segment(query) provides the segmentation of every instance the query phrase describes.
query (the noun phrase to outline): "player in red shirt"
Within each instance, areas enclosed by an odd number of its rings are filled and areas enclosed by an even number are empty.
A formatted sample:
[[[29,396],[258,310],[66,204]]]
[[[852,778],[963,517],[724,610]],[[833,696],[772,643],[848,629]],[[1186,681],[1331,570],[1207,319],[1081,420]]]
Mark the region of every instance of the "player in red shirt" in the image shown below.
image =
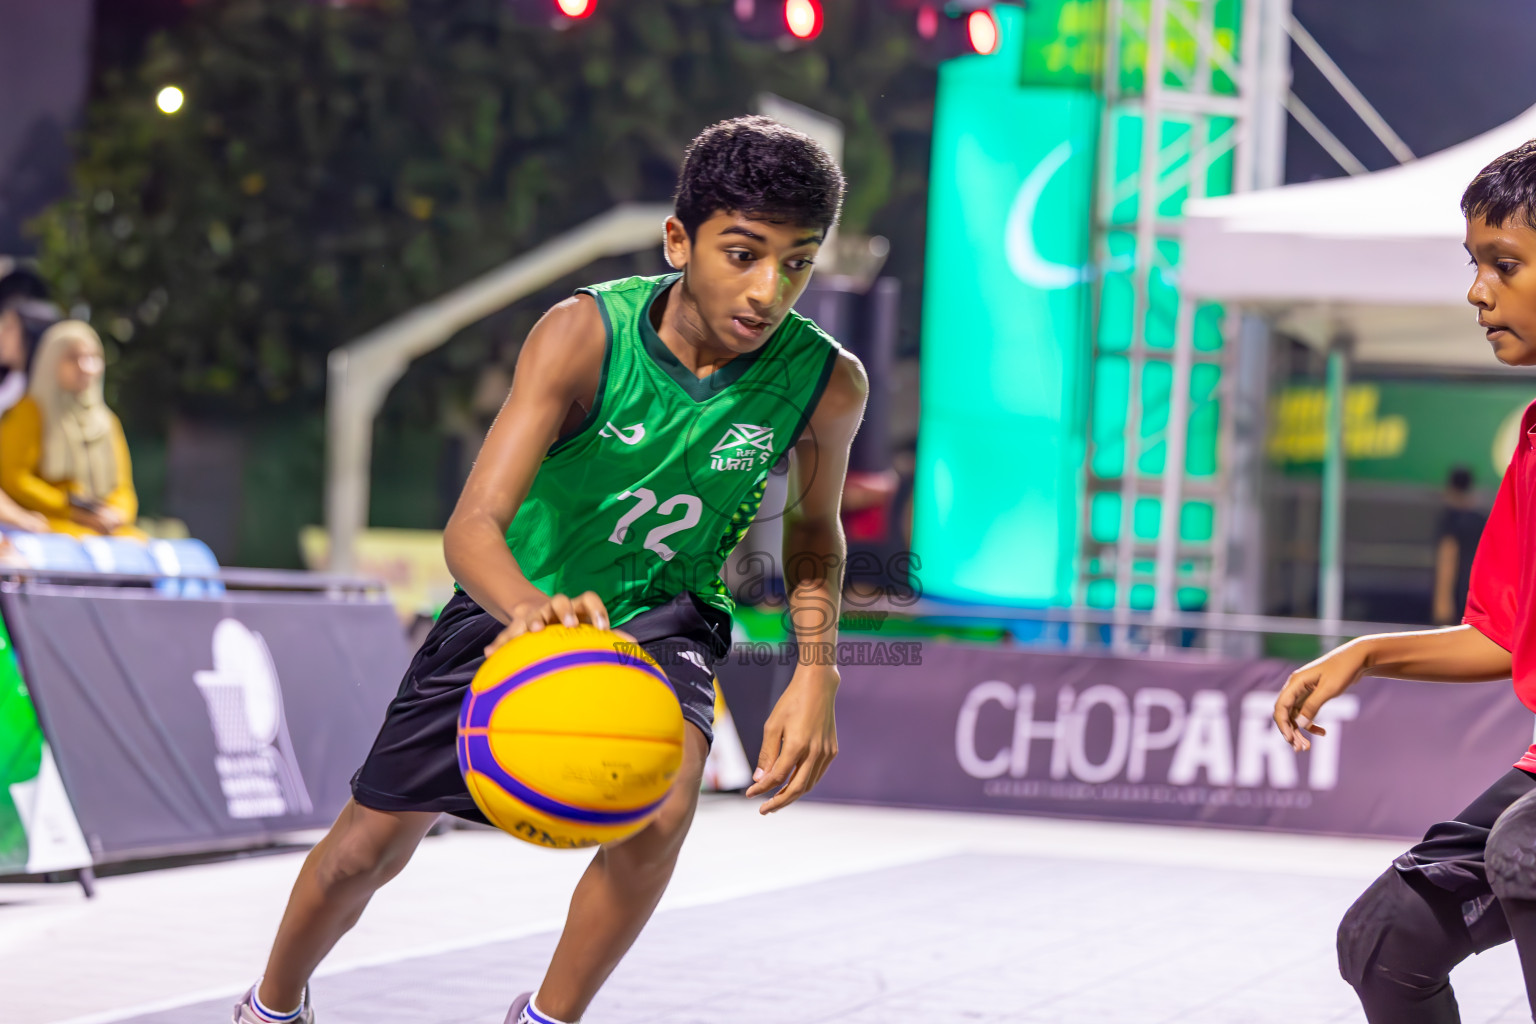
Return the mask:
[[[1461,1020],[1448,973],[1467,956],[1515,939],[1532,1007],[1536,1013],[1536,750],[1535,746],[1456,818],[1432,826],[1421,841],[1397,859],[1350,908],[1338,930],[1340,972],[1357,991],[1371,1024],[1448,1024]],[[1477,550],[1463,625],[1443,629],[1360,637],[1296,671],[1278,698],[1274,718],[1281,732],[1298,751],[1308,748],[1318,709],[1364,675],[1457,683],[1512,678],[1516,693],[1527,708],[1536,708],[1536,409],[1535,402],[1524,413],[1520,438]],[[1497,158],[1478,174],[1461,199],[1467,222],[1465,244],[1476,272],[1468,295],[1498,361],[1511,366],[1536,366],[1536,144],[1535,140]]]

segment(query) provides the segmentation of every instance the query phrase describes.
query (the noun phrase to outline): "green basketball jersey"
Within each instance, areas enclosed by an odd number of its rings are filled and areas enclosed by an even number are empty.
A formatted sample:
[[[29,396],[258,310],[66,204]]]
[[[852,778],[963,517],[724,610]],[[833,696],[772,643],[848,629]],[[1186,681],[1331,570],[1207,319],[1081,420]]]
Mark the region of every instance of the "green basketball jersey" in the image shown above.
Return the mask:
[[[719,574],[727,556],[740,540],[759,508],[770,467],[792,447],[818,403],[834,366],[839,346],[810,320],[792,311],[759,350],[738,356],[702,380],[686,369],[658,337],[651,316],[652,304],[680,275],[623,279],[580,289],[597,300],[607,329],[607,347],[595,405],[576,430],[553,444],[505,537],[528,580],[545,592],[575,596],[590,589],[602,597],[614,626],[687,590],[729,615],[735,604]]]

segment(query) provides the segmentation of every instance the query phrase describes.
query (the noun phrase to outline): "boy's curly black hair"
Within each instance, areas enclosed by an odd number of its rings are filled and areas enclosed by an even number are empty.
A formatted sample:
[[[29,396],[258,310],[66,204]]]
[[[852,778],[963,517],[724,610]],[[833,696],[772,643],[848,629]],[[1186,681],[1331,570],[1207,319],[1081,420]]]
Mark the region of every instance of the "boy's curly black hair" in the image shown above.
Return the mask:
[[[700,132],[685,152],[674,200],[675,214],[692,239],[700,224],[721,211],[821,228],[826,233],[838,220],[845,189],[844,175],[824,148],[811,138],[764,116],[747,116],[720,122]]]
[[[1465,217],[1483,220],[1493,228],[1501,228],[1517,217],[1525,226],[1536,228],[1536,140],[1532,140],[1496,158],[1481,170],[1466,189],[1461,200],[1461,210]]]

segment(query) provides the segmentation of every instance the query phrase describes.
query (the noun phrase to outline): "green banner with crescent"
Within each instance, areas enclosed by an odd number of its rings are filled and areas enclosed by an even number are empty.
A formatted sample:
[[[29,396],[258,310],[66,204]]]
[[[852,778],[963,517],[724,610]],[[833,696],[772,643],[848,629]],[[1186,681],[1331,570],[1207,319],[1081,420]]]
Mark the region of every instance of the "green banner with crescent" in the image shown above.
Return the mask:
[[[1093,91],[1019,85],[1024,15],[1017,7],[997,7],[1001,41],[994,55],[959,58],[942,66],[933,142],[922,339],[919,477],[914,542],[925,592],[952,599],[1062,605],[1072,600],[1081,467],[1086,449],[1086,400],[1089,231],[1100,101]]]
[[[1154,479],[1164,474],[1172,376],[1171,351],[1178,296],[1179,241],[1160,237],[1152,254],[1141,332],[1136,331],[1134,287],[1142,125],[1139,109],[1123,105],[1105,123],[1100,95],[1104,6],[1099,0],[1041,0],[1028,8],[996,7],[1002,38],[993,56],[960,58],[942,66],[934,132],[924,304],[920,478],[914,540],[925,588],[937,597],[1022,604],[1115,604],[1115,582],[1094,558],[1082,567],[1090,581],[1078,596],[1075,562],[1083,526],[1097,545],[1116,544],[1121,521],[1119,483],[1128,471]],[[1159,119],[1157,216],[1175,221],[1191,195],[1222,195],[1233,188],[1232,119],[1169,115]],[[1209,480],[1217,471],[1221,383],[1220,363],[1208,355],[1222,348],[1221,308],[1205,303],[1196,310],[1187,443],[1182,474]],[[1242,11],[1240,0],[1171,0],[1165,69],[1171,87],[1188,89],[1197,31],[1230,56],[1236,53]],[[1089,284],[1095,171],[1101,130],[1114,142],[1108,201],[1098,215],[1106,227],[1096,339]],[[1132,96],[1143,87],[1146,43],[1133,31],[1124,34],[1118,52],[1121,92]],[[1190,500],[1179,509],[1180,536],[1195,546],[1212,541],[1211,503]],[[1139,499],[1132,518],[1139,539],[1155,537],[1161,514],[1157,496]],[[1137,561],[1128,603],[1145,608],[1151,601],[1150,566]],[[1128,350],[1138,332],[1148,354],[1134,383]],[[1125,18],[1145,26],[1150,8],[1147,0],[1126,0]],[[1235,85],[1221,68],[1207,68],[1211,91],[1230,94]],[[1180,584],[1178,599],[1183,607],[1203,607],[1204,590]],[[1134,466],[1127,466],[1128,437],[1136,439]]]

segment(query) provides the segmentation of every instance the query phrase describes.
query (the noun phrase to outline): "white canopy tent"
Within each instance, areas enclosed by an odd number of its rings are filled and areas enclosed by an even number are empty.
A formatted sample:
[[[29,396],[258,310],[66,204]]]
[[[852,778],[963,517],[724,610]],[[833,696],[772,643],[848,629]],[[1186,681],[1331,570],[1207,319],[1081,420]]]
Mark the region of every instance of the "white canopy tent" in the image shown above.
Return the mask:
[[[1536,106],[1508,123],[1441,152],[1379,172],[1189,202],[1184,213],[1181,288],[1188,297],[1239,302],[1276,313],[1281,328],[1322,346],[1341,333],[1352,335],[1354,362],[1490,369],[1491,353],[1464,295],[1472,280],[1461,245],[1465,229],[1458,202],[1468,182],[1494,157],[1536,136]]]
[[[1466,186],[1490,160],[1536,136],[1536,106],[1509,122],[1441,152],[1378,172],[1191,201],[1185,208],[1180,269],[1181,313],[1176,358],[1193,343],[1188,308],[1203,299],[1230,302],[1267,316],[1279,329],[1329,351],[1327,446],[1323,479],[1318,617],[1336,623],[1342,616],[1342,527],[1344,491],[1343,404],[1350,362],[1436,369],[1492,369],[1497,365],[1465,295],[1472,278],[1462,246],[1465,228],[1458,201]]]

